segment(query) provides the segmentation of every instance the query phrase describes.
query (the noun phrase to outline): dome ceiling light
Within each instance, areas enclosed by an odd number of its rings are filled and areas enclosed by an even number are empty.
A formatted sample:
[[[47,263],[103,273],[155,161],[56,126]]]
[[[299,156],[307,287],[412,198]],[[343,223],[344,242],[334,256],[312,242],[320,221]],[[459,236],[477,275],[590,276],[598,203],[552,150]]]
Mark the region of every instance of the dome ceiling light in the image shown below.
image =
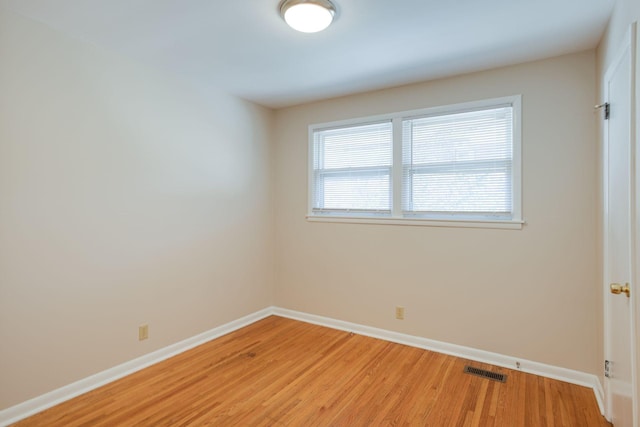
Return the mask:
[[[328,0],[283,0],[279,5],[280,14],[289,26],[298,31],[308,33],[313,33],[321,31],[327,28],[333,21],[336,11],[334,4]]]

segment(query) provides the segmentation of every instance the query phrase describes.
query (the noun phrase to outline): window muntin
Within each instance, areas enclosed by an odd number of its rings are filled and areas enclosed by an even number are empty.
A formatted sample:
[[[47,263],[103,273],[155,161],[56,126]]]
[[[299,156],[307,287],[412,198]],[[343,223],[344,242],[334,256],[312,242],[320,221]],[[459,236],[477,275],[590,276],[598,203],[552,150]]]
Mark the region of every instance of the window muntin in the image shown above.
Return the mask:
[[[310,126],[309,219],[318,218],[334,221],[346,218],[351,223],[360,218],[367,223],[434,225],[487,226],[502,223],[508,228],[520,228],[523,222],[521,217],[520,96],[503,98]]]

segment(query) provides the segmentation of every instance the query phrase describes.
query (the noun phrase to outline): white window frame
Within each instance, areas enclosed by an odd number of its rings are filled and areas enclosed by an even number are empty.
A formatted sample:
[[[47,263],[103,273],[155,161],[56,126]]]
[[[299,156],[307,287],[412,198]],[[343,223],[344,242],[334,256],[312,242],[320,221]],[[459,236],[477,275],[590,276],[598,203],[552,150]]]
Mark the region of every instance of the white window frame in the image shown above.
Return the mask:
[[[308,207],[307,220],[313,222],[326,222],[426,226],[475,228],[494,228],[521,229],[524,223],[522,213],[522,162],[521,95],[510,96],[395,113],[309,125],[308,164]],[[513,109],[513,148],[512,171],[512,219],[487,219],[477,220],[449,218],[441,219],[418,217],[404,217],[402,210],[402,120],[416,117],[441,114],[451,114],[488,108],[504,106],[511,105]],[[379,216],[329,215],[313,213],[313,204],[314,155],[313,148],[314,131],[323,129],[357,125],[391,120],[393,124],[392,186],[391,190],[392,206],[391,214],[383,217]]]

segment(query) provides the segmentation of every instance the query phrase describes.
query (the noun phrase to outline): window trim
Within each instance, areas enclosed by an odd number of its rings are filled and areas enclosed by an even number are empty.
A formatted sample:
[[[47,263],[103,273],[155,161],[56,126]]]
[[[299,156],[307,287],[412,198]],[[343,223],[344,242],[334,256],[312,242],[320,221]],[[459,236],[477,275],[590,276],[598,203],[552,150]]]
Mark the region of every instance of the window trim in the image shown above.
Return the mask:
[[[308,183],[307,187],[308,201],[306,219],[311,222],[322,222],[421,226],[481,228],[521,229],[524,223],[522,212],[522,129],[521,123],[522,107],[522,94],[509,96],[400,112],[314,124],[308,126]],[[513,109],[512,205],[512,219],[469,219],[445,215],[441,218],[419,218],[408,216],[403,216],[401,199],[402,195],[402,120],[431,115],[459,113],[506,105],[510,105]],[[315,131],[339,127],[369,124],[391,120],[393,132],[393,146],[391,174],[391,192],[392,208],[390,216],[324,215],[319,215],[313,212],[313,193],[314,165],[313,139]]]

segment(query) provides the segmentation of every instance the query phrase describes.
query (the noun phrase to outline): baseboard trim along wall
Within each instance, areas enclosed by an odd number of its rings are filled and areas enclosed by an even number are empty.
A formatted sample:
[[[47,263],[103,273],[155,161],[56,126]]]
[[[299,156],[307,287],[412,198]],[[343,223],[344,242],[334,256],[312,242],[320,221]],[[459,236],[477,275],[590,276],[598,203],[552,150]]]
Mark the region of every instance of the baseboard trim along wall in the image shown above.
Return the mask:
[[[340,330],[346,331],[401,344],[507,368],[513,369],[578,385],[592,388],[601,412],[604,413],[604,393],[599,378],[595,375],[467,347],[442,342],[320,316],[276,307],[269,307],[203,333],[158,350],[47,393],[4,410],[0,411],[0,426],[4,427],[56,405],[162,361],[209,341],[239,329],[271,315],[275,315]]]
[[[604,392],[599,378],[595,375],[569,369],[476,349],[429,339],[376,328],[286,309],[274,307],[272,312],[275,315],[340,330],[346,331],[401,344],[467,359],[479,362],[521,371],[586,387],[593,389],[601,414],[604,414]]]
[[[61,403],[150,366],[205,343],[239,329],[271,315],[274,311],[273,307],[269,307],[179,342],[160,349],[78,381],[39,396],[19,404],[0,411],[0,427],[4,427]]]

